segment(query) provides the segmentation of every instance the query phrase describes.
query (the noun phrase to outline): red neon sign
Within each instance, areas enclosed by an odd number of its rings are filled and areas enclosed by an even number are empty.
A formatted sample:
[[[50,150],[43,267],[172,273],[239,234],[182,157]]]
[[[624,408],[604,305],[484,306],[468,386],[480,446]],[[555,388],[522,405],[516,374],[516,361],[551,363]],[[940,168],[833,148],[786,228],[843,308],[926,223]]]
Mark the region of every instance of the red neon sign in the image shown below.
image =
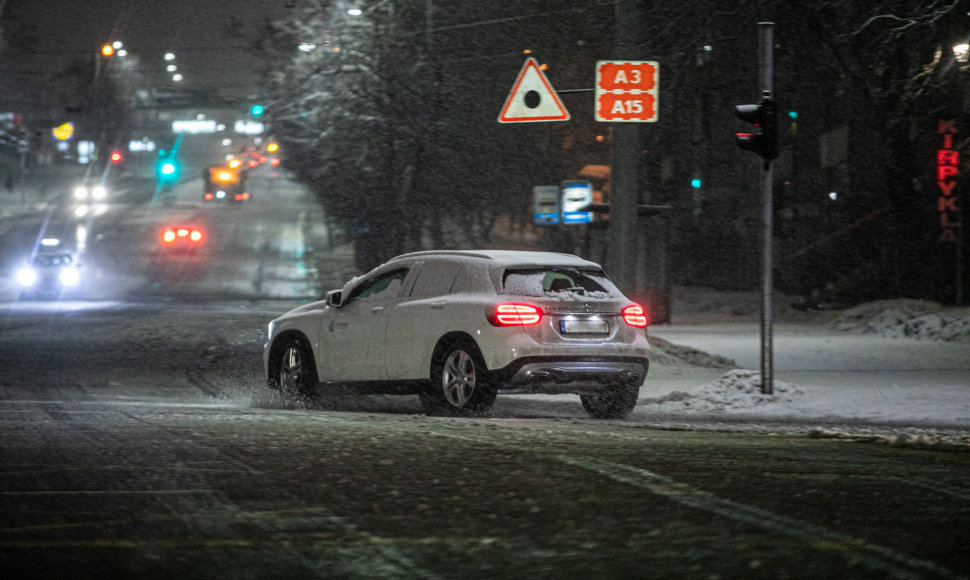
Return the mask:
[[[936,154],[936,182],[939,192],[937,200],[937,206],[942,231],[938,242],[944,242],[957,243],[955,227],[959,227],[958,220],[959,211],[957,190],[959,173],[959,152],[954,149],[954,138],[957,132],[956,119],[947,120],[941,119],[938,126],[938,133],[941,137],[941,147]]]

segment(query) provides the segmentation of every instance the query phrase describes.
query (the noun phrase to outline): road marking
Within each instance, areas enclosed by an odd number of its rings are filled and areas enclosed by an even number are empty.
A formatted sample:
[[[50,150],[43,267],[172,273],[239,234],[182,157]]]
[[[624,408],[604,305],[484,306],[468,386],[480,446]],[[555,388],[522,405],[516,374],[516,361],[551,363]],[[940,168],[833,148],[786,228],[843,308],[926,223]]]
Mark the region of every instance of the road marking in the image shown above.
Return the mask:
[[[760,508],[720,498],[710,493],[647,470],[626,465],[613,463],[589,457],[560,455],[559,459],[565,463],[602,474],[617,481],[639,487],[687,506],[714,513],[733,520],[767,529],[806,543],[817,549],[838,553],[848,560],[861,562],[873,569],[885,571],[895,578],[920,578],[929,573],[948,578],[959,578],[953,572],[933,562],[912,557],[862,539],[831,531],[823,527],[770,512]]]

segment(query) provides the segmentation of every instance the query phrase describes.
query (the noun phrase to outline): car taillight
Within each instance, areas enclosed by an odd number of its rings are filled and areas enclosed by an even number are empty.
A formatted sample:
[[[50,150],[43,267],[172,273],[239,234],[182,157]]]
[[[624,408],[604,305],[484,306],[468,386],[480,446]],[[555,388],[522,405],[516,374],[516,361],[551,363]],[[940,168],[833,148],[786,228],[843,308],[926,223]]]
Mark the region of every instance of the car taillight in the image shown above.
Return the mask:
[[[172,230],[165,230],[163,234],[163,241],[169,243],[175,240],[177,234]]]
[[[192,241],[196,242],[200,241],[202,237],[202,233],[198,230],[192,230],[189,237]]]
[[[522,326],[538,324],[541,320],[542,316],[542,310],[535,306],[525,304],[511,303],[501,303],[496,305],[493,318],[494,324],[498,326]]]
[[[646,312],[642,306],[634,304],[626,307],[621,310],[621,313],[624,321],[631,326],[641,328],[645,328],[648,324],[648,320]]]

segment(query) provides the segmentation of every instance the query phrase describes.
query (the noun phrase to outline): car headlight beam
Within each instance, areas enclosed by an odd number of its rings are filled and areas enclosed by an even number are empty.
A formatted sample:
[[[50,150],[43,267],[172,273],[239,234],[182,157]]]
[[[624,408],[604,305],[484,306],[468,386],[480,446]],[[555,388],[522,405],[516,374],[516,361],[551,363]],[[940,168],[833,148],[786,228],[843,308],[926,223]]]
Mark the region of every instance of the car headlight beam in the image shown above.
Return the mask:
[[[36,273],[32,268],[28,267],[23,267],[17,271],[16,276],[19,283],[23,286],[32,286],[36,281],[37,277]]]

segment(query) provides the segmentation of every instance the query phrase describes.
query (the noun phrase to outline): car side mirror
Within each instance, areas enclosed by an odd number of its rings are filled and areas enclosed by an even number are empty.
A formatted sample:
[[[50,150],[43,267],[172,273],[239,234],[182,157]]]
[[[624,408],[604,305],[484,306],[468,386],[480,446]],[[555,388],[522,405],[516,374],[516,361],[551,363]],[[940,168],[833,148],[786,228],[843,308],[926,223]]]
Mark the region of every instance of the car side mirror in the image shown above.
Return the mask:
[[[335,290],[331,290],[326,293],[326,305],[334,307],[340,307],[342,300],[342,290],[339,289]]]

